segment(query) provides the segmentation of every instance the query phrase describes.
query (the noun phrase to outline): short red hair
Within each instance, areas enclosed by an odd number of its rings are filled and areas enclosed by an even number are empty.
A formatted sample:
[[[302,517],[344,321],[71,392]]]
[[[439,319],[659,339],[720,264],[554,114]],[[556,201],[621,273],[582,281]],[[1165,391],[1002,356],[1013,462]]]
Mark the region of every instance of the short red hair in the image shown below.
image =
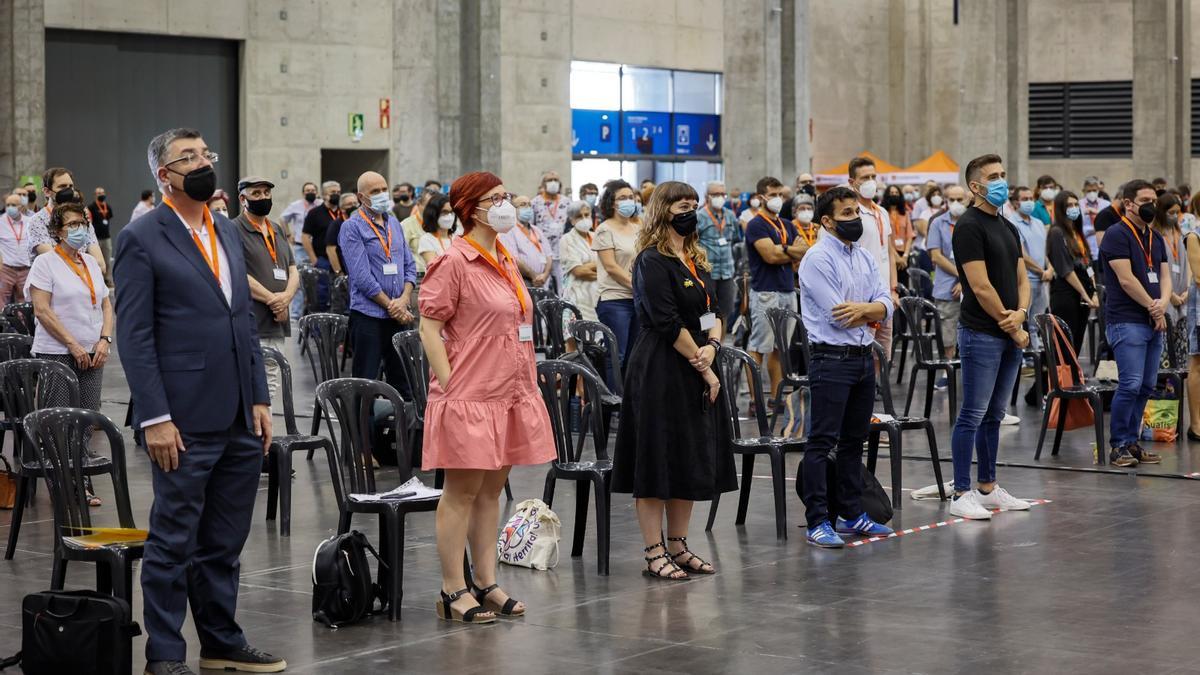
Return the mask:
[[[470,232],[475,225],[474,212],[478,202],[491,190],[502,184],[502,180],[493,173],[482,171],[468,173],[452,181],[449,197],[452,208],[462,225],[464,233]]]

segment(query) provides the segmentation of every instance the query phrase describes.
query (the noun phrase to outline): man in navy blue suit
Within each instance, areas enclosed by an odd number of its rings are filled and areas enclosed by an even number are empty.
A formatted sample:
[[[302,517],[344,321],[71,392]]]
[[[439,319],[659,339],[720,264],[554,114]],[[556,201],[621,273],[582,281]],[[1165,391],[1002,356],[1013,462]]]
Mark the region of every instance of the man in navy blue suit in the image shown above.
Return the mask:
[[[205,206],[217,187],[213,165],[218,159],[195,129],[173,129],[153,138],[148,149],[149,166],[165,197],[158,207],[125,226],[118,238],[113,271],[121,305],[116,327],[123,365],[132,395],[134,420],[152,460],[154,500],[141,574],[148,675],[190,675],[181,629],[189,601],[201,646],[200,667],[274,673],[287,667],[283,660],[250,646],[235,619],[241,552],[248,533],[264,455],[272,440],[269,398],[240,239],[233,223]]]

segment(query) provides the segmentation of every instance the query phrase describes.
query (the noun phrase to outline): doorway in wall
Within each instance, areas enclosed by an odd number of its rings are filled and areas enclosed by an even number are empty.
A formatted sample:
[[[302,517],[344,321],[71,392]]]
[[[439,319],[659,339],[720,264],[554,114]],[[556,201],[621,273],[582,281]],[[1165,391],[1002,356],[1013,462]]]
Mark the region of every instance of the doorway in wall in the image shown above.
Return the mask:
[[[321,181],[335,180],[341,184],[343,194],[356,191],[358,176],[367,171],[376,171],[390,180],[387,172],[389,156],[388,150],[367,150],[321,149]]]

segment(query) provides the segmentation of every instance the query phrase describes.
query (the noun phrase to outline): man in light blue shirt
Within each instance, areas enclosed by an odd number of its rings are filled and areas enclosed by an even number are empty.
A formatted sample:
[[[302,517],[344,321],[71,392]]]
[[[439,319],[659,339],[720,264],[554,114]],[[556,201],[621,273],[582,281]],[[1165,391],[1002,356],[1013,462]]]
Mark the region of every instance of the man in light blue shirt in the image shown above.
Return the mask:
[[[697,232],[699,242],[706,252],[712,268],[711,275],[716,284],[718,303],[721,318],[727,327],[735,320],[734,307],[736,284],[734,277],[735,266],[732,245],[743,240],[740,226],[732,211],[726,207],[727,195],[724,183],[717,181],[707,183],[705,205],[697,210]]]
[[[861,451],[868,434],[875,397],[876,379],[872,348],[877,327],[891,318],[893,309],[890,291],[882,280],[874,257],[857,243],[864,231],[856,191],[846,187],[836,187],[821,195],[816,205],[815,218],[827,232],[807,252],[799,265],[802,317],[810,341],[811,422],[803,465],[801,493],[806,510],[809,543],[823,548],[838,548],[845,544],[839,534],[878,536],[890,534],[893,530],[872,520],[861,508]],[[827,473],[831,453],[836,447],[836,488],[840,513],[829,513]]]
[[[1045,312],[1048,306],[1047,292],[1043,285],[1052,279],[1054,271],[1046,265],[1046,252],[1047,224],[1032,215],[1036,207],[1032,190],[1025,186],[1016,187],[1017,209],[1009,216],[1009,220],[1015,225],[1022,244],[1022,256],[1030,286],[1031,302],[1028,315],[1032,317]],[[1032,349],[1038,349],[1040,344],[1036,331],[1030,331],[1031,345]]]
[[[933,219],[928,226],[927,248],[935,267],[932,292],[934,303],[940,313],[941,335],[946,358],[952,358],[955,352],[961,300],[961,286],[953,253],[952,238],[957,219],[966,211],[967,205],[966,191],[960,186],[952,185],[944,189],[945,200],[948,206],[947,211]],[[938,380],[939,389],[945,386],[944,377]]]
[[[361,207],[341,225],[338,236],[349,279],[351,301],[349,333],[353,350],[352,377],[378,379],[382,363],[386,381],[405,395],[408,389],[400,357],[392,347],[392,337],[414,320],[410,310],[410,297],[416,282],[416,265],[399,223],[392,214],[387,180],[377,172],[366,172],[358,179],[357,192]]]

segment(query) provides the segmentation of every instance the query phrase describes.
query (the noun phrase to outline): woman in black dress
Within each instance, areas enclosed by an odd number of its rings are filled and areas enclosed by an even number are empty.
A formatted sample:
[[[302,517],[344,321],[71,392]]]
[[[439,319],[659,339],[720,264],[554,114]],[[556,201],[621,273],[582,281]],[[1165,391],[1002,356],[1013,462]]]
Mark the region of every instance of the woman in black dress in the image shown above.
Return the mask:
[[[660,579],[686,579],[689,573],[712,574],[715,568],[688,549],[686,539],[693,502],[710,500],[718,493],[737,489],[732,454],[727,451],[728,435],[718,400],[719,382],[712,367],[724,328],[715,313],[717,300],[709,264],[696,236],[697,193],[686,183],[668,182],[658,185],[651,196],[637,246],[639,253],[633,265],[633,287],[635,310],[640,326],[626,365],[621,417],[614,457],[614,492],[633,493],[641,531],[646,544],[647,576]],[[663,542],[663,515],[667,518],[667,542]]]
[[[1075,353],[1079,354],[1091,310],[1099,305],[1092,276],[1092,267],[1089,247],[1084,236],[1079,201],[1074,193],[1064,190],[1055,197],[1054,204],[1053,222],[1048,232],[1047,243],[1047,258],[1054,270],[1054,277],[1050,286],[1050,312],[1065,321],[1070,329]]]

